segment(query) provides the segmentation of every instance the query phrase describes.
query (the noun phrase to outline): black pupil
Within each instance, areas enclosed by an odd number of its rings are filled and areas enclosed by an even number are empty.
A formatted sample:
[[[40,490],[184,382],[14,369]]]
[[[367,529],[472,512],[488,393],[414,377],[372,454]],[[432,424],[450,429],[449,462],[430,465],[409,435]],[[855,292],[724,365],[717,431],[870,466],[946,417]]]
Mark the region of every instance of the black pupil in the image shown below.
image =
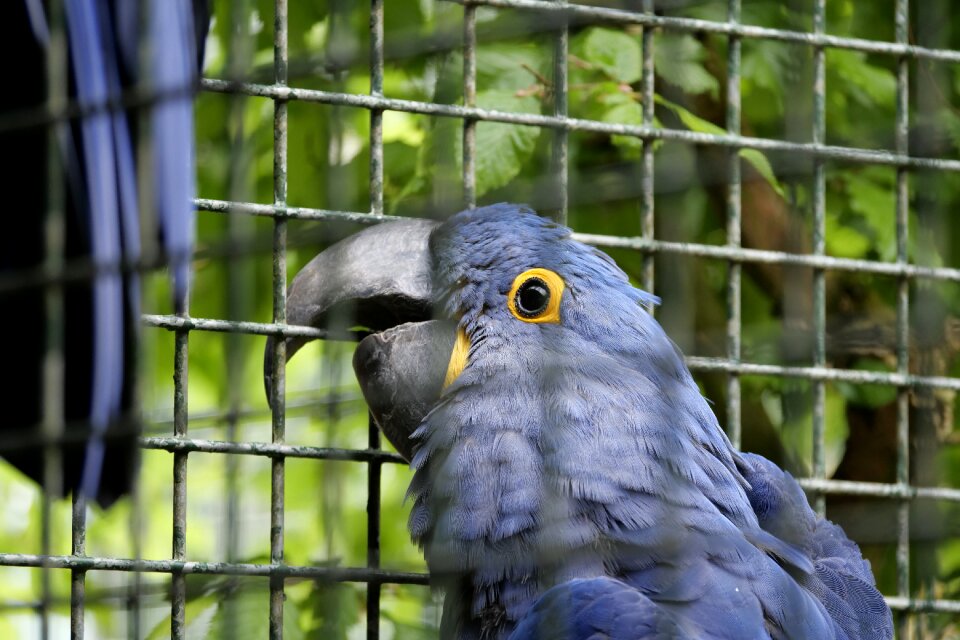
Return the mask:
[[[517,293],[515,298],[516,306],[521,315],[528,317],[532,317],[540,314],[544,312],[548,305],[550,297],[550,292],[546,283],[539,278],[533,277],[522,284]]]

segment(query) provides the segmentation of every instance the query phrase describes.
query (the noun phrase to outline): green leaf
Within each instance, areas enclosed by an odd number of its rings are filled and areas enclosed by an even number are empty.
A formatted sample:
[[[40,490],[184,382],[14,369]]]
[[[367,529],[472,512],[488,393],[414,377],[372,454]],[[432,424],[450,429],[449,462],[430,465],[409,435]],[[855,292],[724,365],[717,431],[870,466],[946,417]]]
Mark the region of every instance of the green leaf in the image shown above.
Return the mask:
[[[825,396],[824,419],[824,463],[827,477],[831,477],[842,460],[845,450],[849,430],[846,418],[846,407],[847,401],[844,394],[832,385],[827,387]],[[786,450],[808,470],[812,469],[813,430],[812,413],[808,408],[802,414],[786,417],[786,410],[780,415],[784,416],[781,430],[782,440]],[[811,406],[810,402],[804,401],[807,407]],[[786,396],[781,396],[782,403]]]
[[[716,135],[727,135],[727,131],[715,124],[697,116],[683,107],[658,96],[656,98],[657,103],[673,111],[685,126],[694,132]],[[741,149],[739,153],[740,157],[749,162],[780,196],[784,197],[784,191],[776,176],[768,159],[761,151],[754,149]]]
[[[954,109],[950,108],[942,108],[937,115],[937,123],[942,127],[944,132],[949,138],[955,150],[960,152],[960,117]]]
[[[866,257],[872,245],[870,239],[853,227],[843,225],[833,216],[828,215],[825,220],[825,238],[826,250],[828,254],[837,257],[857,259]]]
[[[240,589],[230,601],[221,601],[211,622],[207,637],[240,640],[265,638],[269,636],[269,591],[262,587]],[[298,623],[299,613],[298,608],[288,597],[283,604],[283,638],[291,640],[302,640],[305,636]]]
[[[340,640],[348,638],[350,630],[361,620],[360,593],[354,585],[339,583],[328,584],[316,583],[302,605],[305,612],[305,625],[308,630],[306,636],[310,640]]]
[[[542,76],[548,75],[546,55],[538,46],[511,43],[480,46],[477,51],[477,85],[486,89],[520,90],[533,86],[538,82],[538,74]]]
[[[476,187],[478,196],[505,185],[518,175],[533,154],[541,129],[536,127],[520,126],[504,123],[478,122],[476,132]],[[490,90],[478,93],[477,102],[480,108],[508,111],[535,113],[539,112],[539,100],[530,96],[519,96],[514,92],[499,90]]]
[[[681,88],[685,92],[692,95],[707,93],[716,98],[719,86],[716,78],[708,72],[702,63],[706,54],[704,47],[696,38],[689,34],[676,35],[672,34],[662,34],[657,37],[654,57],[658,75],[670,83]]]
[[[865,53],[856,51],[833,49],[828,49],[826,53],[826,67],[829,73],[836,76],[833,80],[843,93],[851,97],[855,102],[864,107],[875,107],[880,106],[892,111],[895,105],[896,81],[893,72],[888,69],[870,64]],[[828,77],[828,87],[832,84]]]
[[[187,601],[185,608],[185,637],[208,637],[212,619],[219,604],[219,598],[213,595],[209,595]],[[159,640],[170,638],[171,616],[169,614],[155,626],[147,637],[147,640]]]
[[[531,158],[541,132],[540,128],[485,121],[476,124],[476,154],[475,158],[476,186],[478,196],[505,185],[515,178]],[[428,193],[447,183],[458,188],[462,163],[462,145],[461,124],[451,119],[441,119],[430,126],[420,150],[416,174],[408,181],[393,203],[394,209],[407,198]],[[486,109],[515,112],[540,113],[540,103],[537,98],[510,90],[495,89],[478,92],[476,106]]]
[[[766,156],[760,151],[756,149],[745,149],[739,151],[740,157],[750,163],[754,168],[771,186],[780,197],[786,197],[783,188],[776,176],[770,163]]]
[[[605,120],[607,112],[614,107],[630,102],[635,102],[633,97],[622,89],[623,85],[610,80],[605,80],[598,82],[592,82],[584,86],[584,90],[571,93],[571,110],[576,111],[574,116],[594,120]]]
[[[658,95],[655,96],[656,103],[661,105],[674,112],[684,125],[693,132],[704,133],[715,135],[727,135],[727,131],[719,126],[694,114],[685,108]]]
[[[849,202],[850,209],[863,221],[873,238],[873,243],[883,260],[893,260],[896,255],[895,189],[893,172],[887,168],[871,167],[863,170],[846,172],[845,189]]]
[[[326,18],[313,24],[306,32],[304,36],[304,43],[308,51],[319,52],[323,52],[327,44],[327,38],[329,30],[329,19]]]
[[[585,31],[575,43],[574,53],[588,63],[596,66],[612,79],[622,83],[632,83],[641,79],[642,69],[641,65],[642,53],[638,39],[622,31],[599,27],[593,27]]]
[[[791,51],[780,43],[765,41],[752,41],[744,44],[741,71],[741,87],[744,116],[755,126],[780,122],[783,117],[783,104],[785,87],[790,85],[788,78],[796,78],[795,62],[789,55]]]
[[[857,385],[849,383],[838,383],[837,387],[847,400],[851,404],[872,408],[878,408],[893,403],[896,399],[897,391],[895,387],[887,385],[865,384]],[[863,371],[880,372],[889,372],[890,370],[883,362],[870,358],[860,358],[850,368]]]
[[[186,637],[237,640],[263,638],[269,636],[269,592],[263,585],[241,588],[228,597],[224,592],[224,581],[217,580],[220,589],[215,592],[205,589],[206,594],[187,601],[185,609]],[[284,604],[284,617],[283,630],[284,638],[303,640],[305,636],[298,623],[299,612],[295,604],[288,598]],[[170,637],[171,616],[168,615],[151,630],[146,640],[161,640]]]
[[[638,125],[642,123],[642,105],[631,99],[618,102],[603,114],[602,121],[619,124]],[[635,152],[641,150],[643,146],[642,140],[634,136],[611,135],[611,143],[627,152]]]
[[[425,133],[419,126],[419,121],[412,114],[396,111],[387,111],[383,113],[382,128],[383,143],[388,143],[398,141],[413,147],[419,146],[423,141]]]

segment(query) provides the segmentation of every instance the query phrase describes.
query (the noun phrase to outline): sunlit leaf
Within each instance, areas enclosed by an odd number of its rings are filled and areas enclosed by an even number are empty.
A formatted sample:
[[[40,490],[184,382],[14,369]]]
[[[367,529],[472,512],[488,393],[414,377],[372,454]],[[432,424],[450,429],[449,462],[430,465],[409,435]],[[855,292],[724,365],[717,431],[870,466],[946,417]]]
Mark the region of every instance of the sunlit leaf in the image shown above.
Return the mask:
[[[834,216],[827,216],[825,223],[825,241],[827,254],[835,256],[855,259],[865,257],[872,246],[870,239],[853,227],[841,225]]]
[[[632,83],[640,80],[642,71],[641,64],[642,57],[639,38],[629,35],[623,31],[600,27],[589,28],[574,44],[573,48],[586,62],[599,68],[611,79],[624,83]]]

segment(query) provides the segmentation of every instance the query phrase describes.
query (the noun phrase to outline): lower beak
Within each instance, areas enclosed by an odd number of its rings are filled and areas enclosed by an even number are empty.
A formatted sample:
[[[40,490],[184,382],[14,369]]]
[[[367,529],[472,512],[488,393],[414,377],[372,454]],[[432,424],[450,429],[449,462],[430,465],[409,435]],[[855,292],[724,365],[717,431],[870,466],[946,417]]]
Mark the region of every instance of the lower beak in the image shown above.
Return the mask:
[[[457,334],[455,324],[449,321],[433,320],[424,322],[403,324],[369,336],[362,340],[354,354],[353,365],[363,393],[372,415],[383,433],[405,459],[411,460],[413,452],[413,442],[409,437],[437,401],[444,386]]]

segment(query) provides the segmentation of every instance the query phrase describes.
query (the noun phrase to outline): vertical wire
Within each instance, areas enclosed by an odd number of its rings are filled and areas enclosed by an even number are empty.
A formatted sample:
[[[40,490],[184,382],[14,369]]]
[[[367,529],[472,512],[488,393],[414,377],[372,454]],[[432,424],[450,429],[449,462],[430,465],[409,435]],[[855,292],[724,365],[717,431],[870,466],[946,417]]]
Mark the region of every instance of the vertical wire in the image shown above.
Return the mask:
[[[907,155],[909,151],[909,59],[902,55],[897,62],[897,97],[895,143],[895,152],[900,155]],[[898,504],[897,569],[897,592],[899,597],[908,598],[910,593],[910,500],[904,499]],[[897,390],[897,458],[896,471],[898,484],[904,487],[909,486],[909,387],[899,386]],[[897,264],[908,263],[909,175],[907,167],[899,166],[897,170],[896,185],[896,230]],[[898,281],[897,296],[897,370],[901,375],[909,374],[909,279],[902,276]],[[897,43],[906,44],[909,39],[909,0],[897,0],[895,8],[895,34]],[[907,637],[909,614],[902,614],[897,621],[901,637]]]
[[[476,107],[476,5],[465,4],[464,9],[464,22],[463,81],[464,107]],[[476,170],[475,166],[476,150],[476,120],[469,118],[464,118],[463,123],[462,165],[463,177],[464,200],[466,208],[474,208],[476,204]]]
[[[367,563],[368,567],[375,569],[380,567],[381,501],[381,462],[377,460],[371,460],[368,465],[367,538]],[[367,640],[377,640],[380,636],[379,627],[381,584],[378,580],[371,580],[367,586]],[[373,450],[379,450],[381,446],[380,432],[371,415],[368,419],[368,447]]]
[[[174,436],[178,438],[186,438],[188,434],[189,345],[189,329],[182,329],[175,332],[174,377]],[[187,500],[188,453],[179,451],[173,453],[173,529],[172,552],[173,560],[182,562],[186,560]],[[186,636],[186,575],[181,572],[173,572],[171,580],[171,640],[183,640]],[[189,288],[183,297],[182,307],[177,314],[183,317],[189,317],[190,293]]]
[[[554,37],[553,66],[553,115],[559,118],[566,118],[568,111],[568,70],[569,30],[567,24],[567,15],[564,11],[561,15],[563,26]],[[566,127],[554,128],[551,161],[551,169],[557,196],[555,219],[562,224],[566,224],[568,211],[568,145],[569,133]],[[568,0],[554,0],[561,5],[566,5]]]
[[[137,566],[133,572],[132,583],[127,600],[127,608],[129,612],[129,616],[127,625],[129,637],[140,638],[142,625],[141,606],[143,598],[143,574],[140,564],[143,558],[143,520],[142,497],[140,482],[137,480],[132,483],[130,496],[131,502],[131,514],[130,529],[133,557]],[[133,405],[137,409],[143,406],[141,397],[138,396]],[[137,469],[138,474],[141,468],[138,463]],[[142,378],[138,374],[138,380]]]
[[[81,640],[84,636],[85,586],[85,570],[71,569],[71,596],[70,635],[72,640]],[[73,492],[72,515],[72,536],[71,553],[75,556],[85,556],[86,520],[86,497],[82,491],[78,489]]]
[[[276,565],[284,562],[284,505],[285,461],[283,457],[273,457],[271,472],[271,540],[270,548],[271,564]],[[273,247],[273,322],[279,324],[286,323],[286,256],[287,222],[284,217],[275,217]],[[286,206],[287,184],[287,102],[277,99],[274,103],[274,203],[278,208]],[[272,397],[272,443],[282,443],[285,439],[285,384],[286,340],[274,339],[274,363]],[[287,0],[275,0],[274,31],[274,80],[277,85],[286,86],[288,73],[288,13]],[[276,640],[283,637],[283,620],[284,582],[282,576],[272,576],[270,582],[270,638]]]
[[[642,194],[641,199],[641,234],[644,239],[653,240],[655,235],[654,210],[655,205],[654,194],[654,141],[648,138],[643,140],[642,155],[640,169]],[[652,27],[643,27],[642,42],[642,124],[651,127],[654,122],[654,100],[655,86],[654,59],[655,33]],[[648,251],[643,257],[642,270],[642,286],[647,292],[654,293],[655,277],[655,255]],[[653,15],[654,7],[653,0],[643,0],[643,12]]]
[[[186,452],[178,451],[173,453],[173,517],[172,560],[181,562],[186,560],[187,492],[187,468],[188,456]],[[188,413],[189,329],[182,329],[175,332],[174,375],[174,437],[186,438],[188,430]],[[173,572],[171,582],[171,637],[175,640],[182,640],[185,635],[186,576],[181,572]],[[182,309],[178,315],[189,317],[189,292],[184,298]]]
[[[370,192],[371,212],[375,214],[383,214],[383,132],[382,127],[383,111],[379,109],[370,109]],[[370,95],[383,98],[383,85],[384,63],[383,51],[384,41],[383,12],[383,0],[371,0],[370,27],[370,53],[371,57],[370,76]]]
[[[63,126],[60,122],[52,122],[47,129],[47,154],[46,177],[48,188],[44,225],[45,266],[50,282],[44,291],[45,319],[45,348],[42,367],[43,401],[42,407],[43,463],[43,492],[41,504],[41,553],[45,558],[51,554],[52,538],[52,497],[61,495],[63,490],[61,441],[64,433],[64,294],[62,285],[57,284],[64,267],[65,233],[63,170],[61,163],[60,131]],[[67,102],[67,49],[64,31],[62,2],[54,0],[48,6],[49,35],[45,65],[47,101],[49,113],[61,113]],[[40,632],[43,639],[49,638],[49,608],[51,599],[50,568],[44,567],[41,572]]]
[[[741,264],[731,261],[728,266],[729,276],[727,291],[727,359],[733,363],[739,363],[741,348]],[[727,199],[727,246],[739,248],[741,243],[741,173],[739,149],[731,148],[728,154]],[[727,73],[726,128],[730,135],[739,135],[741,123],[741,100],[740,77],[741,43],[738,37],[730,36],[728,48]],[[729,373],[727,383],[727,433],[734,447],[739,449],[741,442],[741,394],[739,374]],[[728,23],[738,23],[741,15],[741,0],[728,0]]]
[[[380,500],[381,462],[369,460],[367,471],[367,565],[372,568],[378,568],[380,563]],[[383,162],[382,111],[371,110],[371,137],[370,142],[371,154],[370,187],[371,211],[375,214],[383,213]],[[383,96],[384,48],[383,0],[371,0],[370,33],[371,61],[371,79],[370,94],[376,96]],[[377,640],[379,636],[381,582],[370,580],[367,584],[366,606],[367,639]],[[368,419],[368,445],[370,449],[380,449],[380,433],[371,415]]]
[[[825,409],[826,391],[824,381],[816,379],[813,383],[812,444],[813,478],[825,478]],[[813,254],[820,255],[825,254],[825,214],[826,172],[825,161],[819,157],[813,157],[812,203],[813,207]],[[826,362],[825,273],[822,268],[813,268],[813,318],[814,336],[813,367],[824,367]],[[825,141],[825,50],[821,45],[813,48],[813,121],[812,142],[821,146]],[[814,34],[821,35],[825,31],[825,0],[816,0],[814,5],[813,22]],[[814,496],[814,508],[822,516],[825,512],[825,495],[817,492]]]

